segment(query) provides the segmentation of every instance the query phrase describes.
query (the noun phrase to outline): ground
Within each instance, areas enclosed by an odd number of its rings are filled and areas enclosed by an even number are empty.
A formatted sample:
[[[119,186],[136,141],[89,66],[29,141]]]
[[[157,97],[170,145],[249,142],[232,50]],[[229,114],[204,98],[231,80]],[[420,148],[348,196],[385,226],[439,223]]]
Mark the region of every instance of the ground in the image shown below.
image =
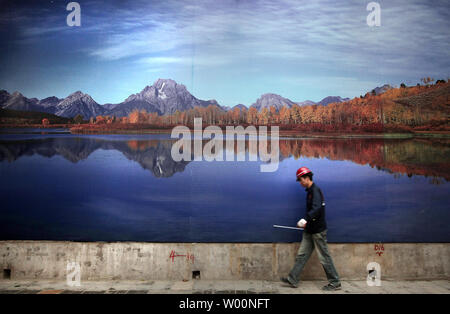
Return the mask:
[[[342,281],[342,290],[333,292],[324,292],[320,288],[327,283],[323,281],[302,281],[298,288],[292,288],[282,282],[274,281],[251,280],[247,281],[241,280],[200,280],[184,281],[163,281],[159,280],[137,281],[82,281],[80,287],[68,286],[65,281],[27,280],[0,280],[0,294],[117,294],[234,294],[319,294],[323,293],[348,294],[450,294],[450,280],[437,280],[423,281],[413,280],[409,281],[403,280],[382,280],[381,286],[368,286],[366,281]]]

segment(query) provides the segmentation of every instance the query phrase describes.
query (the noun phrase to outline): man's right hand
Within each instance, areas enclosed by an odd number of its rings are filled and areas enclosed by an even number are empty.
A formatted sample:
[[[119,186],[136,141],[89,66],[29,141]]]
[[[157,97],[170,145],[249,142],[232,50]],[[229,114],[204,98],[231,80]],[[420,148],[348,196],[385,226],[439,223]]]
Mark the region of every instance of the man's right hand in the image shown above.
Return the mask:
[[[297,226],[300,228],[305,228],[307,222],[306,220],[302,218],[302,219],[297,222]]]

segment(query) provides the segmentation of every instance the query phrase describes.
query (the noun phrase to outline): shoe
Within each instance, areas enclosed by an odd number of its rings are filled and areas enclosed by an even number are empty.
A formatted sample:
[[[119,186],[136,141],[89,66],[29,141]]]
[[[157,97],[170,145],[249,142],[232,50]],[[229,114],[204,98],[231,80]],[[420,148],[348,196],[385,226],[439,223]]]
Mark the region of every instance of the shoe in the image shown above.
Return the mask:
[[[329,283],[330,284],[328,284],[323,287],[322,286],[322,290],[327,291],[332,291],[341,290],[341,284],[336,285],[336,286]]]
[[[298,284],[294,284],[289,281],[287,277],[281,277],[280,280],[285,283],[289,284],[291,287],[296,288],[298,287]]]

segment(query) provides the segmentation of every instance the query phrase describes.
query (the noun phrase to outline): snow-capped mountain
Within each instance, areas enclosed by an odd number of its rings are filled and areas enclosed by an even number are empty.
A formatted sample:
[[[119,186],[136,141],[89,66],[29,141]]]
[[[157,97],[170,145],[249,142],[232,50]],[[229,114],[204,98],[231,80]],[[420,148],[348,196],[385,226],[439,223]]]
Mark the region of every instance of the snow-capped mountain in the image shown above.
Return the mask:
[[[55,114],[56,110],[56,105],[64,99],[60,99],[54,96],[53,96],[40,100],[37,101],[37,105],[38,105],[44,109],[40,110],[40,111],[49,113],[54,114]]]
[[[342,98],[339,96],[330,96],[326,97],[316,104],[321,105],[327,105],[331,103],[337,103],[344,102],[350,100],[349,98]]]
[[[296,103],[298,104],[296,105],[302,106],[315,105],[316,103],[312,101],[308,100],[305,101]]]
[[[393,88],[392,86],[388,84],[384,84],[383,86],[374,88],[372,91],[376,94],[374,95],[378,95],[382,94],[387,91]]]
[[[103,107],[108,110],[111,110],[115,108],[118,104],[106,103],[108,104],[104,104]]]
[[[213,100],[204,101],[198,99],[189,93],[184,85],[178,84],[174,81],[170,79],[158,79],[153,85],[147,86],[139,93],[131,95],[121,103],[114,106],[109,112],[110,115],[120,116],[126,116],[135,109],[143,110],[144,109],[148,112],[156,112],[162,115],[175,113],[176,110],[183,111],[191,109],[196,106],[205,107],[209,105],[218,105],[217,101]]]
[[[245,105],[241,104],[239,104],[234,106],[230,109],[233,110],[236,108],[238,108],[242,111],[244,110],[248,110],[248,109]]]
[[[80,90],[76,92],[71,94],[56,105],[55,112],[56,115],[64,117],[73,117],[79,114],[83,116],[85,120],[86,119],[99,115],[104,115],[107,111],[107,110],[94,101],[90,95],[82,93]]]
[[[216,100],[202,100],[198,99],[188,92],[185,86],[170,79],[158,79],[153,85],[145,87],[141,92],[131,95],[122,102],[117,104],[110,104],[100,105],[93,100],[91,96],[80,91],[70,94],[67,98],[60,99],[54,96],[45,98],[41,100],[34,98],[29,99],[18,92],[11,94],[4,90],[0,90],[0,107],[8,109],[45,112],[54,114],[64,117],[74,117],[79,114],[85,119],[101,115],[114,115],[118,117],[128,116],[134,110],[145,110],[148,112],[155,112],[161,115],[175,113],[177,110],[184,111],[191,109],[197,106],[206,107],[210,105],[214,105],[224,111],[232,110],[237,107],[242,110],[247,108],[243,103],[232,107],[219,105]],[[300,106],[313,105],[326,105],[332,102],[343,102],[350,99],[337,96],[329,96],[316,103],[312,101],[308,100],[300,102],[296,102],[273,93],[267,93],[262,95],[250,106],[255,108],[259,111],[263,108],[269,108],[274,105],[278,112],[284,106],[290,108],[295,104]],[[383,87],[375,89],[385,90],[391,86],[385,84]]]
[[[10,97],[11,95],[5,90],[0,90],[0,107],[3,107],[6,103]]]
[[[264,108],[270,109],[271,106],[274,106],[278,112],[282,107],[286,106],[290,108],[291,107],[295,104],[294,102],[288,99],[276,94],[270,93],[266,93],[261,96],[261,97],[257,99],[255,103],[250,106],[255,108],[259,111],[263,109]]]
[[[41,107],[37,105],[37,99],[29,99],[24,96],[20,93],[17,91],[10,95],[6,92],[1,94],[1,99],[5,102],[0,106],[4,109],[8,109],[24,111],[40,111]]]
[[[255,107],[259,112],[263,108],[270,108],[271,106],[275,106],[278,112],[283,106],[290,108],[295,104],[299,106],[318,105],[327,105],[334,102],[344,102],[349,100],[349,98],[342,98],[339,96],[330,96],[326,97],[319,102],[315,102],[308,100],[300,102],[295,102],[276,94],[268,93],[270,94],[265,94],[260,97],[251,107]]]
[[[22,111],[36,111],[49,113],[64,117],[73,117],[80,114],[86,119],[100,114],[104,114],[106,111],[103,107],[97,104],[90,96],[79,91],[76,92],[63,99],[60,99],[54,96],[45,98],[41,100],[34,98],[28,98],[17,92],[10,94],[3,90],[0,93],[0,106],[5,109],[19,110]]]

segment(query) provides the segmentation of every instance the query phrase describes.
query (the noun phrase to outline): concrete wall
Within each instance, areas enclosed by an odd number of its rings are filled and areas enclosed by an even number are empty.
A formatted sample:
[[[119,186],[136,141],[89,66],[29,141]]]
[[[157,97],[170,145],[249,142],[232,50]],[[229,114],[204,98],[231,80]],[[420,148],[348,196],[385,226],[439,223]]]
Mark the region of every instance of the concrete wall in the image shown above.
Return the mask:
[[[0,241],[0,267],[11,270],[11,279],[51,279],[66,280],[67,262],[78,262],[81,267],[81,280],[102,280],[106,279],[125,280],[192,279],[192,271],[200,271],[200,279],[242,279],[275,280],[288,273],[294,262],[299,243],[156,243],[134,242],[70,242],[48,241]],[[365,279],[367,275],[366,265],[370,262],[378,262],[381,267],[381,279],[450,279],[450,243],[383,243],[383,249],[375,247],[381,244],[365,244],[347,243],[345,244],[329,244],[330,251],[342,280]],[[302,279],[327,279],[314,251],[303,272]]]

